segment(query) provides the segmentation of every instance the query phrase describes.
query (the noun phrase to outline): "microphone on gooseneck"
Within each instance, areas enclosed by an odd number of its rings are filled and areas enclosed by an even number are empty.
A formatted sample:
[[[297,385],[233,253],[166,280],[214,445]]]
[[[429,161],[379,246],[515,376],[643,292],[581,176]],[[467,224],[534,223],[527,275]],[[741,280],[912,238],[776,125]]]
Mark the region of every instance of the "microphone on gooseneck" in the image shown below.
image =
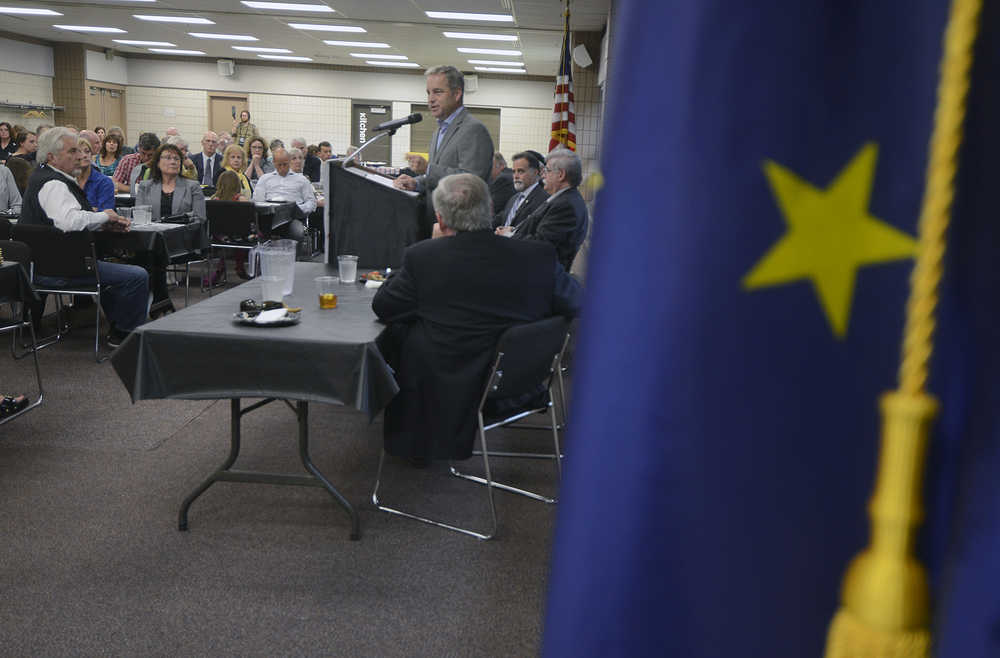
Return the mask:
[[[388,121],[378,125],[375,129],[376,131],[393,130],[406,125],[417,123],[422,121],[422,115],[419,113],[414,113],[404,118]]]

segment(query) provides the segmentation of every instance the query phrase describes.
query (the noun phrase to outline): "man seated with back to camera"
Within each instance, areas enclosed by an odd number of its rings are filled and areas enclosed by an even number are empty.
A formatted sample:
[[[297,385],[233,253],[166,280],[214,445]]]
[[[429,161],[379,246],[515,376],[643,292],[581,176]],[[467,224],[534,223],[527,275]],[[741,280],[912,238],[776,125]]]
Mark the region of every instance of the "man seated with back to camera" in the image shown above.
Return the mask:
[[[577,188],[582,180],[582,164],[578,155],[564,148],[558,148],[550,152],[542,173],[544,188],[550,197],[516,227],[502,226],[496,229],[497,234],[520,240],[549,242],[556,248],[560,262],[568,271],[586,235],[589,220],[585,201]]]
[[[23,202],[19,224],[53,226],[64,232],[81,230],[86,228],[114,231],[128,231],[130,222],[111,209],[100,212],[89,211],[89,201],[75,181],[79,166],[77,132],[64,128],[58,127],[47,130],[39,140],[38,157],[41,166],[31,174]],[[136,266],[98,261],[96,265],[101,284],[101,305],[112,326],[107,343],[114,348],[133,330],[146,320],[149,291],[148,276],[144,269]],[[61,279],[35,275],[35,282],[43,286],[84,285],[93,283],[93,278]]]
[[[574,316],[579,310],[581,287],[558,262],[554,248],[547,243],[504,240],[492,231],[491,201],[486,182],[474,174],[454,174],[441,179],[433,194],[437,221],[432,238],[407,247],[401,267],[380,288],[373,299],[373,310],[388,326],[377,342],[395,372],[401,390],[385,408],[384,443],[388,454],[411,458],[464,459],[470,456],[477,425],[477,408],[499,336],[509,327],[557,315]]]

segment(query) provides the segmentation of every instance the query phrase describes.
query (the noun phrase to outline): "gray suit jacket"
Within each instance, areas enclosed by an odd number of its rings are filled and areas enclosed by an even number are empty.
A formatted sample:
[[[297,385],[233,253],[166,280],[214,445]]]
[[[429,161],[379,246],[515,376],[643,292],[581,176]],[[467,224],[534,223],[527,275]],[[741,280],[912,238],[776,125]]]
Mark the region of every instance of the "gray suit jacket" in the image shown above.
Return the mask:
[[[417,178],[427,192],[432,191],[443,177],[458,173],[473,173],[488,183],[492,168],[493,146],[492,140],[484,124],[470,114],[466,107],[453,122],[444,135],[440,148],[436,148],[438,133],[436,128],[432,136],[427,173]]]
[[[206,217],[205,199],[200,186],[197,182],[178,176],[172,200],[172,207],[171,216],[190,212],[203,221]],[[152,220],[158,222],[161,218],[160,209],[162,189],[161,181],[147,180],[140,183],[136,198],[135,205],[152,205]]]

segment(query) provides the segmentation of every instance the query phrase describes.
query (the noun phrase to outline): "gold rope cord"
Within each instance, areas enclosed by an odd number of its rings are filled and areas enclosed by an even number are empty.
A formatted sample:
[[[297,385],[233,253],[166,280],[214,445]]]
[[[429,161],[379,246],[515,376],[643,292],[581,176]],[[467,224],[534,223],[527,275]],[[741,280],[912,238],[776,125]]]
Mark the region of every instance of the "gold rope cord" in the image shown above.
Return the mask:
[[[870,502],[871,538],[869,546],[852,560],[843,581],[842,605],[831,622],[826,649],[826,658],[923,658],[930,654],[930,597],[925,571],[914,555],[916,532],[923,518],[921,495],[925,457],[931,424],[937,412],[937,401],[925,391],[935,328],[935,315],[954,190],[970,74],[982,0],[953,0],[946,30],[923,201],[919,223],[919,245],[907,307],[898,390],[884,394],[880,401],[882,416],[882,436],[875,490]]]

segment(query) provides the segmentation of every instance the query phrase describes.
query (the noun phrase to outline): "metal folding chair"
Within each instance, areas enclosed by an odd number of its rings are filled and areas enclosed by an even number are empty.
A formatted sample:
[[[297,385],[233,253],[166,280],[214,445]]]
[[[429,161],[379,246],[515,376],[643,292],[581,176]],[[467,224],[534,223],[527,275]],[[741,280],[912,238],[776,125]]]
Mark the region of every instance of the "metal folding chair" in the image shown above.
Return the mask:
[[[41,349],[61,340],[69,331],[70,327],[63,317],[62,295],[83,295],[94,297],[95,319],[95,331],[94,354],[98,364],[109,357],[100,355],[101,327],[101,307],[100,303],[101,285],[97,267],[97,260],[93,237],[89,230],[64,232],[54,227],[18,224],[13,227],[13,238],[27,244],[31,250],[33,266],[32,271],[32,284],[40,276],[62,279],[93,277],[95,283],[77,286],[35,286],[36,292],[55,295],[57,314],[57,330],[54,336],[47,337],[38,344],[36,349]]]
[[[247,236],[260,234],[259,217],[254,203],[246,201],[232,201],[210,200],[206,202],[206,210],[209,235],[211,240],[209,255],[209,269],[211,269],[212,252],[217,249],[243,250],[248,252],[261,243],[257,238],[250,240]],[[215,241],[218,235],[224,235],[230,237],[228,242]]]
[[[493,494],[494,487],[549,503],[555,503],[557,498],[546,496],[494,481],[490,470],[490,456],[501,456],[488,450],[486,432],[515,422],[532,414],[548,412],[552,434],[557,481],[561,478],[561,455],[556,411],[552,401],[553,386],[559,367],[560,356],[566,343],[568,323],[564,317],[555,317],[510,328],[501,335],[478,408],[478,433],[485,478],[461,473],[453,465],[449,468],[453,475],[482,484],[486,487],[491,526],[486,533],[435,520],[383,504],[378,495],[386,453],[381,452],[372,498],[373,504],[380,510],[485,540],[491,539],[497,533],[497,517]],[[499,418],[489,417],[488,408],[498,400],[531,398],[530,402],[504,414]]]
[[[23,299],[5,298],[0,297],[0,303],[10,304],[11,310],[11,321],[0,323],[0,333],[11,333],[11,353],[16,359],[15,341],[18,334],[26,329],[31,339],[31,354],[33,358],[36,383],[38,392],[37,398],[23,409],[7,417],[0,420],[0,425],[6,423],[38,406],[42,403],[44,395],[37,354],[37,347],[33,324],[30,319],[25,317]],[[29,246],[21,242],[5,240],[0,240],[0,249],[3,253],[5,262],[18,262],[25,271],[25,276],[30,279],[31,255]]]

